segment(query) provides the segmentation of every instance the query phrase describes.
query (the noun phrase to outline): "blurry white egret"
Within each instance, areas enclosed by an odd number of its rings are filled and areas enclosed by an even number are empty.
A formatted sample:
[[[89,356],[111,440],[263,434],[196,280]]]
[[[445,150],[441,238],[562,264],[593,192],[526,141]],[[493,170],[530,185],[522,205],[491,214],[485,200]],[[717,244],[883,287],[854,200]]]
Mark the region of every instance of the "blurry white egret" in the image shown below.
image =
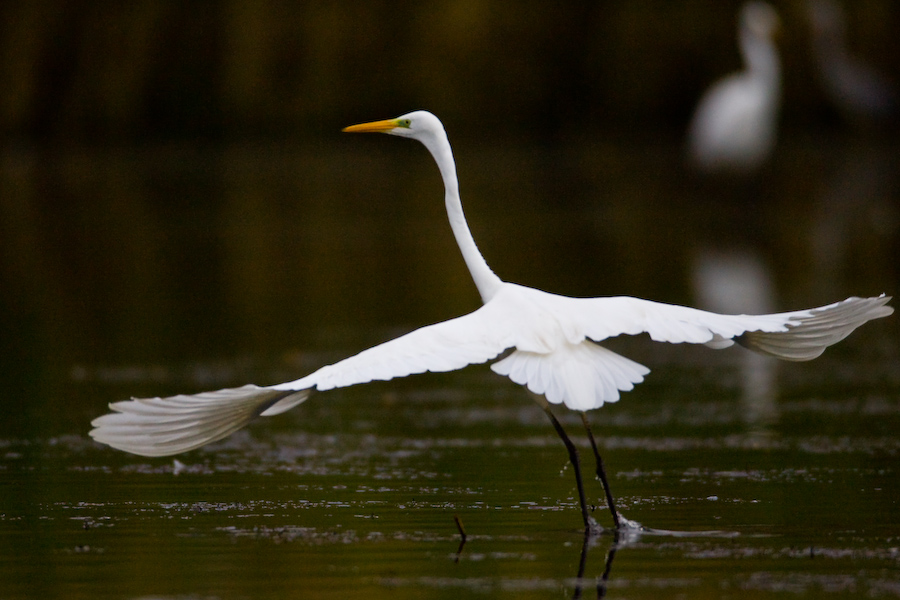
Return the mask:
[[[764,2],[752,1],[743,5],[739,18],[738,33],[739,47],[747,70],[729,76],[718,82],[704,94],[699,103],[691,122],[688,133],[689,155],[695,165],[705,171],[749,172],[761,165],[772,151],[777,137],[777,120],[780,102],[781,72],[779,58],[772,38],[779,26],[779,19],[774,9]]]
[[[266,387],[252,385],[191,395],[130,400],[111,404],[112,413],[94,419],[91,434],[96,440],[126,451],[147,456],[170,455],[194,449],[231,434],[258,416],[277,415],[305,401],[312,393],[377,380],[387,380],[416,373],[448,371],[506,356],[492,365],[492,370],[524,385],[537,396],[567,448],[575,471],[584,525],[589,531],[596,526],[587,509],[576,449],[548,407],[558,403],[580,412],[587,428],[584,412],[618,400],[620,391],[628,391],[650,371],[646,367],[599,346],[597,342],[622,334],[649,333],[653,341],[701,343],[720,349],[737,342],[751,349],[790,360],[811,359],[867,321],[890,314],[889,297],[853,298],[817,309],[761,316],[730,316],[628,297],[570,298],[502,281],[492,272],[477,248],[464,217],[450,144],[440,121],[429,112],[417,111],[392,119],[348,127],[350,132],[381,132],[419,140],[430,151],[443,176],[446,206],[452,231],[485,305],[467,315],[421,328],[290,382]],[[618,529],[619,520],[594,441],[590,435],[611,514]]]

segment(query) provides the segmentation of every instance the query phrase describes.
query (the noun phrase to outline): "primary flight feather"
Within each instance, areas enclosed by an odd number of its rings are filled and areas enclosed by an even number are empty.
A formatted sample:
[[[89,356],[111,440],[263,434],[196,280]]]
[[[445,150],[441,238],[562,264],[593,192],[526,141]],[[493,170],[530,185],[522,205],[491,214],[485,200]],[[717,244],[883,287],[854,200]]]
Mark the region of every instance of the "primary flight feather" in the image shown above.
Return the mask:
[[[656,342],[704,344],[719,349],[737,343],[753,350],[788,360],[810,360],[867,321],[891,314],[890,297],[852,298],[820,308],[767,315],[723,315],[691,308],[626,297],[570,298],[503,281],[492,272],[478,250],[464,218],[450,144],[440,120],[429,112],[417,111],[400,117],[346,128],[349,132],[380,132],[416,139],[426,146],[437,163],[445,185],[445,201],[451,227],[484,304],[472,313],[418,329],[321,369],[294,381],[265,387],[252,385],[192,395],[137,399],[110,404],[112,412],[95,419],[90,434],[96,440],[122,450],[146,456],[166,456],[194,449],[229,435],[258,416],[271,416],[285,411],[306,400],[314,392],[419,373],[451,371],[506,355],[491,365],[492,370],[523,385],[546,400],[583,413],[619,399],[620,392],[630,390],[649,373],[649,369],[598,344],[617,335],[646,333]],[[568,443],[581,494],[581,482],[573,447]],[[586,528],[590,525],[583,495],[580,499]],[[609,506],[618,527],[618,518],[608,493]],[[598,473],[605,482],[598,454]]]

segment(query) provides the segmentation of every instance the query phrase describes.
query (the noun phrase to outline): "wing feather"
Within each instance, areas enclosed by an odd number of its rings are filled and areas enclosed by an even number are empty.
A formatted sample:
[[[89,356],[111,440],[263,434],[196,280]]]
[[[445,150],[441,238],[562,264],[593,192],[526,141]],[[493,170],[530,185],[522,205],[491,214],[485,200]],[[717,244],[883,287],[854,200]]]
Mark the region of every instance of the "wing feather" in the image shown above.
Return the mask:
[[[163,398],[145,398],[111,403],[112,412],[93,420],[90,435],[96,440],[122,450],[145,456],[166,456],[191,450],[225,437],[244,426],[256,417],[280,414],[302,402],[316,389],[324,390],[377,380],[385,380],[428,371],[438,372],[458,369],[470,364],[484,362],[502,353],[509,345],[508,324],[502,310],[494,306],[486,306],[465,316],[422,328],[321,369],[299,380],[269,387],[251,386]]]
[[[310,390],[286,391],[250,385],[191,395],[180,395],[164,398],[133,399],[110,404],[112,412],[93,420],[90,435],[96,440],[122,450],[145,456],[167,456],[191,450],[225,437],[280,404],[294,406],[307,398]]]
[[[273,386],[273,389],[285,390],[314,388],[321,391],[379,380],[386,380],[426,372],[444,372],[460,369],[468,365],[482,363],[494,358],[515,344],[515,339],[507,325],[508,315],[504,314],[500,304],[488,303],[472,313],[446,321],[423,327],[368,349],[331,365],[325,366],[301,379]]]
[[[825,348],[840,341],[865,322],[892,314],[894,309],[886,305],[892,298],[883,294],[877,297],[865,298],[852,297],[840,302],[813,309],[765,315],[724,315],[687,307],[654,302],[628,297],[569,299],[585,336],[596,341],[623,334],[648,333],[653,341],[675,343],[702,343],[714,348],[728,347],[733,340],[753,350],[788,360],[809,360],[821,354]]]
[[[885,305],[892,299],[888,296],[883,295],[872,298],[862,298],[852,297],[846,300],[823,307],[795,313],[784,313],[788,318],[785,332],[773,332],[761,330],[750,330],[736,339],[738,343],[758,352],[774,356],[785,360],[798,361],[810,360],[819,356],[828,347],[844,339],[858,327],[869,320],[885,317],[893,313],[893,308]]]

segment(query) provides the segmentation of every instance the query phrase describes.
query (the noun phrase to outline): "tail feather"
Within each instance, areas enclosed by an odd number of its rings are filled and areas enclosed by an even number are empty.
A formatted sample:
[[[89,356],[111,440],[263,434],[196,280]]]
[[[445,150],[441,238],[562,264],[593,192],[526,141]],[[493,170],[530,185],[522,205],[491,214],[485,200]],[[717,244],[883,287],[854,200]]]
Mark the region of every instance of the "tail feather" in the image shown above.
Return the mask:
[[[814,359],[823,353],[826,348],[844,339],[858,327],[870,320],[887,316],[893,313],[893,308],[885,305],[891,300],[890,296],[882,295],[874,298],[859,298],[855,297],[824,307],[796,313],[787,320],[787,331],[775,332],[754,331],[745,333],[736,340],[739,344],[761,353],[792,361],[804,361]]]
[[[223,438],[243,427],[258,416],[278,414],[304,401],[312,390],[287,391],[250,385],[191,395],[180,395],[164,398],[133,399],[110,404],[112,412],[95,419],[90,435],[96,440],[121,450],[144,456],[166,456],[188,451]]]
[[[629,391],[649,373],[648,368],[585,339],[581,344],[566,344],[556,348],[555,352],[546,354],[517,350],[490,366],[493,371],[527,387],[532,392],[543,396],[552,404],[564,403],[569,409],[585,411],[598,408],[607,402],[617,402],[620,397],[619,391]]]

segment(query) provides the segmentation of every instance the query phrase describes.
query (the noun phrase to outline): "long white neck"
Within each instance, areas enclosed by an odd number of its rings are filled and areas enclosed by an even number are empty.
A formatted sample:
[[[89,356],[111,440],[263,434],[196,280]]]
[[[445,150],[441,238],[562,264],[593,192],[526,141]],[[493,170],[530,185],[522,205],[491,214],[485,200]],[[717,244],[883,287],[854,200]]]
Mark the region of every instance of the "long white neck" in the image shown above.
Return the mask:
[[[492,298],[502,284],[502,280],[492,271],[479,251],[466,221],[460,198],[455,163],[449,141],[445,133],[441,131],[423,141],[439,167],[445,187],[445,203],[451,228],[463,257],[482,299],[486,303]]]
[[[771,88],[777,92],[780,85],[781,72],[779,59],[777,51],[771,40],[759,37],[745,27],[740,31],[740,49],[745,62],[751,75],[766,81]]]

